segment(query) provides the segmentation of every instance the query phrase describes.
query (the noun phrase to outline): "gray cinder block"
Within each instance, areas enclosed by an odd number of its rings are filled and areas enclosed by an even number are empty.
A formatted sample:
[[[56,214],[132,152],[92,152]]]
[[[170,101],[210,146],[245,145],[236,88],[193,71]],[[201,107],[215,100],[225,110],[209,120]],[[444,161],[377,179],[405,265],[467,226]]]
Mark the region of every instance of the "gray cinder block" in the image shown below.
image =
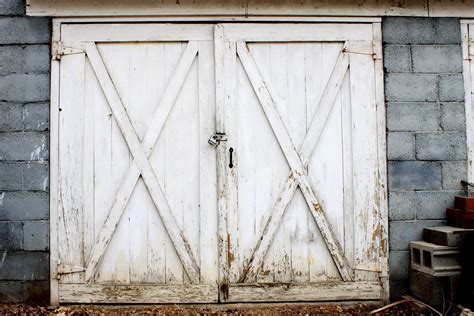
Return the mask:
[[[23,233],[22,224],[19,222],[0,222],[0,251],[13,250],[17,250],[22,248],[23,238]]]
[[[464,160],[467,156],[467,146],[465,134],[464,132],[428,132],[424,133],[416,133],[416,158],[420,160]]]
[[[392,279],[398,280],[405,279],[409,278],[410,260],[410,251],[390,251],[389,258],[390,275]]]
[[[389,162],[388,167],[389,189],[392,190],[434,190],[441,189],[441,164],[436,162],[406,161],[395,162]]]
[[[460,275],[462,270],[459,259],[460,253],[459,248],[439,245],[423,241],[414,241],[410,243],[411,263],[411,268],[415,270],[435,276],[451,276]]]
[[[7,251],[9,250],[4,250],[1,254],[3,259],[0,265],[0,280],[16,280],[20,281],[43,280],[47,280],[49,276],[48,269],[49,271],[49,256],[47,252]]]
[[[447,226],[440,226],[434,227],[424,228],[423,233],[423,237],[424,241],[435,244],[444,246],[455,247],[460,247],[462,243],[462,235],[455,232],[463,231],[465,229],[455,227]]]
[[[4,17],[0,19],[0,43],[5,44],[49,44],[51,39],[50,24],[50,19],[46,18],[30,17]]]
[[[465,107],[464,103],[441,103],[441,126],[444,131],[465,131],[466,129]]]
[[[431,44],[435,42],[436,32],[434,20],[425,18],[401,17],[390,17],[384,18],[383,25],[383,39],[384,43],[395,44]]]
[[[387,127],[389,131],[437,131],[441,129],[441,124],[440,120],[441,116],[441,110],[439,105],[435,103],[425,103],[421,102],[405,103],[391,102],[387,104]]]
[[[411,53],[409,45],[384,45],[384,67],[386,72],[409,72],[412,70],[411,61]]]
[[[391,101],[406,102],[410,101],[431,102],[438,100],[438,75],[430,74],[397,73],[388,73],[385,77],[385,92],[387,101]]]
[[[467,161],[448,161],[442,162],[443,178],[443,189],[454,190],[461,190],[464,188],[461,184],[461,180],[467,180]]]
[[[45,191],[49,189],[49,164],[46,162],[32,162],[34,161],[24,164],[23,175],[23,190]]]
[[[416,205],[416,215],[417,219],[444,219],[446,212],[446,208],[453,207],[454,203],[454,197],[458,195],[463,192],[457,191],[415,191]]]
[[[415,191],[389,191],[389,220],[411,220],[415,219],[416,208],[415,195]]]
[[[0,133],[0,160],[9,160],[32,161],[40,160],[39,161],[47,160],[49,151],[48,148],[49,141],[48,140],[48,135],[44,133],[32,132],[15,132],[13,133]]]
[[[25,1],[23,0],[0,0],[0,15],[21,15],[25,13]]]
[[[389,132],[387,136],[387,155],[389,160],[415,160],[415,136],[413,133],[405,132]]]
[[[23,113],[24,109],[22,104],[18,103],[0,102],[0,109],[1,113],[0,118],[0,132],[7,132],[22,131],[24,127],[23,118]]]
[[[439,100],[444,101],[459,102],[464,101],[464,85],[463,78],[462,74],[446,74],[440,75],[439,88]]]
[[[419,73],[462,73],[462,51],[460,45],[413,45],[412,49],[413,71]]]
[[[35,251],[48,250],[49,246],[49,227],[48,222],[44,221],[33,221],[31,222],[26,222],[23,224],[24,244],[24,250]]]
[[[457,301],[457,295],[456,290],[459,286],[460,282],[460,276],[437,277],[418,271],[411,269],[410,274],[410,284],[411,294],[416,298],[428,304],[438,310],[442,310],[445,300],[451,301],[455,305]]]
[[[14,74],[6,76],[0,78],[0,99],[2,100],[18,102],[32,102],[45,101],[49,100],[50,77],[46,74]]]
[[[13,221],[36,220],[47,220],[49,217],[49,194],[46,192],[11,191],[10,191],[5,192],[0,192],[0,221]]]
[[[24,131],[45,131],[49,129],[49,123],[50,107],[49,103],[32,103],[30,104],[25,104],[24,109],[24,114],[23,118],[24,122]]]

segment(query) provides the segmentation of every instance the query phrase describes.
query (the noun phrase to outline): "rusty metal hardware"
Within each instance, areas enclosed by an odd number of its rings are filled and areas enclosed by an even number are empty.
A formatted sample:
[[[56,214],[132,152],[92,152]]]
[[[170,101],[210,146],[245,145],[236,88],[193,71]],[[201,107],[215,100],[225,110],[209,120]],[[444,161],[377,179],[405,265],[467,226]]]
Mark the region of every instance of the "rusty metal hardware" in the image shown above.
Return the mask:
[[[212,135],[211,136],[208,140],[208,144],[214,147],[217,147],[221,141],[227,141],[225,133],[216,133]]]
[[[229,284],[228,280],[224,280],[219,286],[219,301],[221,302],[225,302],[229,297]]]
[[[463,187],[464,191],[466,197],[470,197],[471,190],[474,188],[474,183],[469,182],[465,180],[461,180],[460,182]]]

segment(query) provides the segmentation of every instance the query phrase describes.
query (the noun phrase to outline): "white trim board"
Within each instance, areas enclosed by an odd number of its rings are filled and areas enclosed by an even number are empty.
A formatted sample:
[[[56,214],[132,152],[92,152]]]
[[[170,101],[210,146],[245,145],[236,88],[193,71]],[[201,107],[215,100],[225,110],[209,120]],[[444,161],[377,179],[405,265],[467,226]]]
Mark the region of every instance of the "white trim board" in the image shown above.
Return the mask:
[[[474,126],[473,122],[474,112],[472,100],[472,94],[473,90],[472,83],[472,75],[471,70],[473,66],[472,56],[470,51],[473,44],[469,39],[470,35],[469,29],[474,25],[474,20],[463,20],[461,23],[462,51],[463,63],[463,71],[465,95],[465,104],[466,126],[467,157],[468,161],[468,182],[474,182],[474,170],[473,166],[474,152]]]
[[[339,0],[335,1],[327,0],[305,0],[301,1],[293,0],[284,1],[268,0],[165,0],[161,1],[151,0],[51,0],[27,0],[27,15],[36,16],[49,16],[60,17],[83,16],[206,16],[238,16],[242,17],[259,16],[376,16],[423,16],[440,17],[445,16],[468,17],[474,17],[474,2],[462,0],[407,0],[403,1],[393,0]]]

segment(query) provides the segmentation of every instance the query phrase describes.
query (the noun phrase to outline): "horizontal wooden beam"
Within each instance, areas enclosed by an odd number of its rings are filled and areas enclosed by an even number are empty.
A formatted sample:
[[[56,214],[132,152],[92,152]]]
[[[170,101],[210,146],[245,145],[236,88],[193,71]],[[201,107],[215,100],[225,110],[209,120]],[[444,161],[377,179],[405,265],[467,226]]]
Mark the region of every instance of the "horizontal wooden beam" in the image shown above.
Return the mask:
[[[125,303],[130,304],[137,303],[150,304],[173,303],[213,303],[217,302],[217,287],[215,284],[205,285],[179,284],[147,285],[113,285],[95,284],[91,285],[83,284],[59,284],[59,303],[75,303],[116,304]]]
[[[453,14],[465,16],[474,10],[465,9],[474,7],[470,1],[454,0],[407,0],[403,1],[395,0],[264,0],[165,0],[161,1],[151,0],[27,0],[27,14],[34,16],[60,16],[64,17],[79,16],[224,16],[232,15],[237,16],[423,16]]]
[[[239,16],[245,17],[254,16],[363,16],[367,17],[376,16],[402,16],[461,17],[474,17],[474,2],[462,0],[407,0],[403,1],[393,0],[338,0],[334,1],[328,0],[236,0],[165,0],[161,1],[151,0],[27,0],[27,14],[33,16],[75,17],[112,16]]]
[[[358,281],[360,282],[336,282],[318,283],[296,284],[264,284],[260,283],[254,284],[230,284],[229,289],[229,299],[225,302],[268,302],[291,301],[316,301],[321,302],[326,301],[363,300],[380,300],[382,291],[380,283],[374,282]]]

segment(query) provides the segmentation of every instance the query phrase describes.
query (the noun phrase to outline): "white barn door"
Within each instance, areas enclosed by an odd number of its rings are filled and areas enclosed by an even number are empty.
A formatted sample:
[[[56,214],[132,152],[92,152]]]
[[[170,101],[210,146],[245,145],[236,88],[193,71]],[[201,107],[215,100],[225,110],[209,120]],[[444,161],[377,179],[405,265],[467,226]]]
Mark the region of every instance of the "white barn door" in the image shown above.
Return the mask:
[[[57,273],[60,302],[105,303],[217,302],[217,214],[215,150],[207,144],[207,138],[215,131],[215,112],[213,27],[208,25],[112,24],[66,25],[61,30],[59,110],[58,229],[58,259]]]
[[[62,24],[60,41],[54,43],[59,67],[58,104],[57,117],[52,118],[54,141],[58,148],[51,193],[53,209],[51,223],[52,292],[61,303],[194,303],[219,302],[381,300],[387,296],[387,234],[384,108],[382,86],[381,36],[379,23],[340,24],[208,24],[111,23],[105,24]]]
[[[387,239],[385,189],[385,161],[383,94],[381,98],[382,70],[380,44],[380,26],[369,24],[223,24],[216,27],[216,88],[224,90],[217,98],[217,124],[227,136],[219,152],[219,163],[227,169],[221,180],[226,194],[219,195],[221,208],[226,208],[225,217],[226,225],[221,225],[219,231],[225,242],[220,246],[226,262],[223,266],[223,285],[220,290],[222,300],[231,302],[262,301],[304,301],[381,299],[385,292],[380,281],[387,276]]]

